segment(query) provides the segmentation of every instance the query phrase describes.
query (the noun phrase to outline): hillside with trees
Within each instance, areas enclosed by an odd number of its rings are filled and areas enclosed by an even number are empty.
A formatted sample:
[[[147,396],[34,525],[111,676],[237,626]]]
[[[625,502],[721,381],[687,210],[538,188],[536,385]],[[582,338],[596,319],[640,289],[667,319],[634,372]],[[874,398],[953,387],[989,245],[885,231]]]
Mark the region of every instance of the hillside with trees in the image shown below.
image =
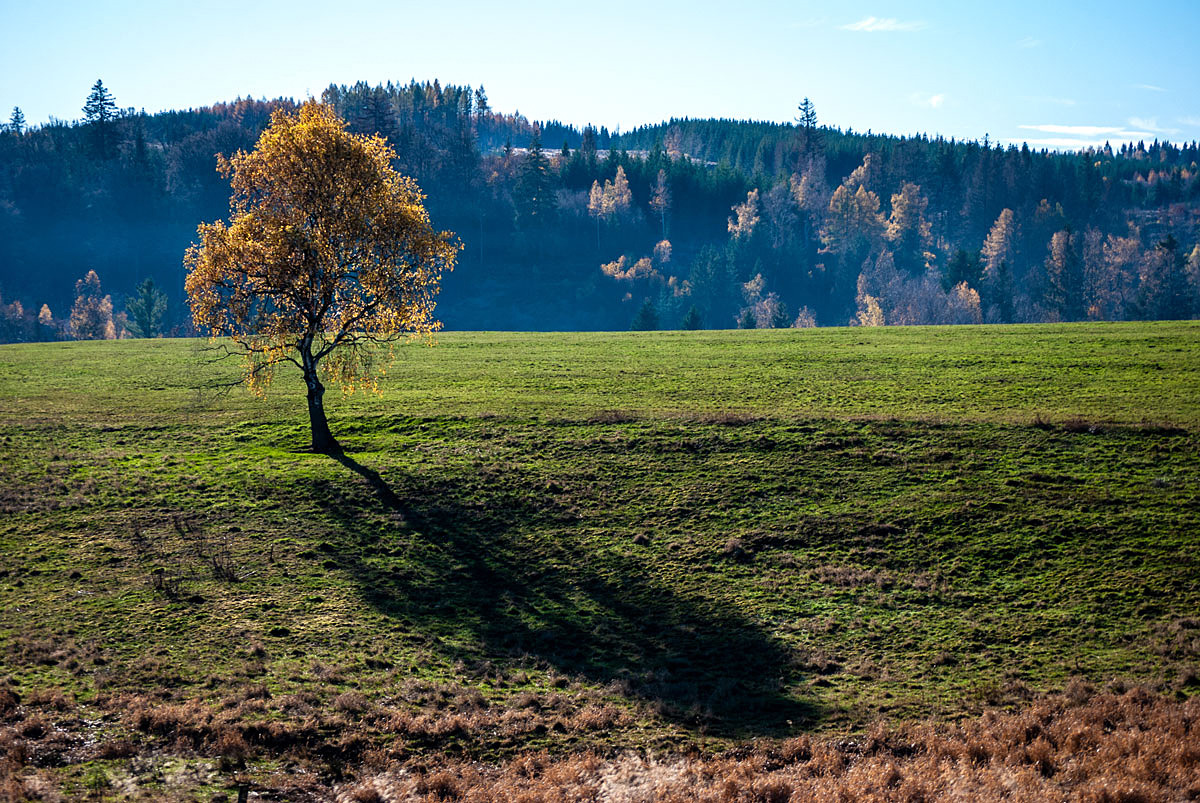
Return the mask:
[[[1190,318],[1200,314],[1200,153],[1197,143],[1114,143],[1096,151],[1057,153],[994,143],[860,133],[822,125],[811,102],[802,101],[791,124],[722,120],[674,120],[624,133],[543,122],[491,109],[484,88],[433,83],[331,86],[320,96],[358,133],[379,133],[397,151],[395,168],[419,181],[435,226],[455,232],[463,245],[458,267],[446,280],[437,313],[449,329],[566,329],[709,328]],[[183,305],[183,256],[198,226],[228,213],[228,185],[216,170],[216,155],[251,149],[274,109],[295,107],[294,100],[238,100],[200,109],[147,114],[123,107],[100,80],[85,99],[83,119],[32,127],[15,108],[0,140],[0,339],[8,341],[192,333]]]

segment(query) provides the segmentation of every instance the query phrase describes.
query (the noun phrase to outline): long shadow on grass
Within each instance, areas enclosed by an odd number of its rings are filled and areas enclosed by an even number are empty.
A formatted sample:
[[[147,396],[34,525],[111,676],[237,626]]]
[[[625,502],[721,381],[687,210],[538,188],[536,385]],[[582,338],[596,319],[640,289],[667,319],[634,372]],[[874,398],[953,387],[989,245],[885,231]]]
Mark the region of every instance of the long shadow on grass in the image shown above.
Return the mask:
[[[366,599],[383,613],[474,647],[447,650],[451,659],[505,663],[541,661],[563,673],[580,675],[601,683],[615,682],[623,693],[655,703],[662,717],[720,735],[772,734],[815,718],[815,709],[780,693],[781,680],[791,675],[787,653],[752,622],[709,598],[682,595],[653,579],[644,560],[626,550],[583,545],[578,541],[573,518],[548,491],[539,494],[484,478],[446,480],[409,475],[388,483],[376,472],[342,453],[333,458],[366,481],[371,490],[330,482],[317,489],[318,500],[340,533],[334,552],[338,564],[353,575]],[[553,529],[553,536],[531,537],[529,525],[535,530]]]

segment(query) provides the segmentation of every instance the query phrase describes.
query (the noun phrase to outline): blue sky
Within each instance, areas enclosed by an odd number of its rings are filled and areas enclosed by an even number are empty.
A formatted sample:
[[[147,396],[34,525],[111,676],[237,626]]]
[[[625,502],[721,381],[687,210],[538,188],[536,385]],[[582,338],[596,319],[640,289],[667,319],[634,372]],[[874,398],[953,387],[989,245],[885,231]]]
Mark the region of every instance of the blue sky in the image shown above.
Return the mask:
[[[33,124],[50,118],[77,119],[90,86],[101,77],[121,105],[156,110],[199,106],[240,97],[316,96],[330,83],[426,80],[485,86],[494,108],[579,124],[590,122],[624,129],[677,116],[791,120],[802,96],[813,99],[822,123],[903,135],[918,132],[1063,148],[1140,139],[1200,140],[1200,50],[1193,39],[1200,28],[1200,0],[945,2],[783,2],[778,0],[613,2],[369,2],[365,1],[262,3],[39,2],[0,0],[0,25],[6,33],[0,57],[0,109],[5,120],[12,106],[20,106]]]

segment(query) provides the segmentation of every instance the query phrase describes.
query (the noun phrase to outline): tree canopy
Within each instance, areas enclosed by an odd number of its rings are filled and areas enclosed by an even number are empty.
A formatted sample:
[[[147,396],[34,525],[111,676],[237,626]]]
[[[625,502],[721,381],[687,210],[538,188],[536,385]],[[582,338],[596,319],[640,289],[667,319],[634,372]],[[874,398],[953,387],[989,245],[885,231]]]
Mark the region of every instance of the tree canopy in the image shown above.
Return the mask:
[[[381,137],[352,134],[329,106],[309,100],[295,112],[276,110],[253,150],[219,159],[219,170],[232,181],[231,219],[199,225],[199,241],[186,252],[188,300],[196,325],[215,336],[228,336],[246,362],[246,380],[255,392],[265,393],[277,365],[290,362],[301,369],[307,386],[314,451],[338,449],[324,417],[322,377],[347,391],[376,382],[378,345],[406,334],[429,334],[440,327],[433,314],[442,273],[453,268],[459,246],[450,233],[434,231],[417,182],[392,170],[393,150]]]

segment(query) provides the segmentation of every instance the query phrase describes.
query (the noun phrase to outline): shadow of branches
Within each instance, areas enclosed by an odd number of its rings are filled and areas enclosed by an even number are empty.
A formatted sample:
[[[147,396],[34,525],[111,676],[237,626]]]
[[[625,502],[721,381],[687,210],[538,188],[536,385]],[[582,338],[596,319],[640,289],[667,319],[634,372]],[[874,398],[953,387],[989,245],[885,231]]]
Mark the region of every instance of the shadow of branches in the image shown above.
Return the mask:
[[[428,632],[452,636],[441,642],[474,645],[447,649],[454,660],[506,662],[541,661],[560,673],[579,675],[650,703],[665,719],[720,735],[773,734],[814,717],[813,708],[782,693],[784,680],[794,680],[788,654],[756,624],[705,595],[684,595],[656,580],[645,562],[627,551],[588,543],[553,498],[495,480],[482,483],[406,474],[390,481],[345,453],[329,456],[366,482],[369,494],[357,483],[328,482],[316,490],[316,501],[338,533],[333,559],[354,577],[367,601],[382,612]]]

